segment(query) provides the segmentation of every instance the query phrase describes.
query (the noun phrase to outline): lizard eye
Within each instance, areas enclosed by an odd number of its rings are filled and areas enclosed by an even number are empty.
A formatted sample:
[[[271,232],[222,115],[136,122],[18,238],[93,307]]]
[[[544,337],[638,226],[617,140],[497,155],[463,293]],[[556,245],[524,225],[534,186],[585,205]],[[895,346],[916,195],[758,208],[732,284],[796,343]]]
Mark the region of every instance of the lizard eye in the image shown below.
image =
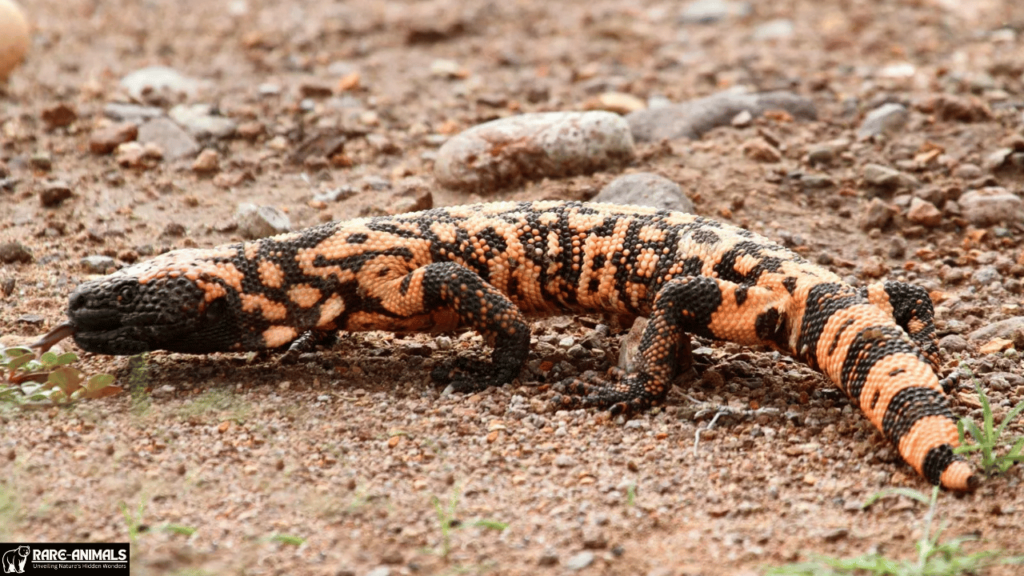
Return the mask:
[[[207,320],[215,322],[225,315],[227,307],[227,303],[224,298],[218,298],[208,305],[205,311]]]
[[[124,285],[119,291],[117,300],[120,305],[128,305],[132,303],[136,297],[138,291],[134,285]]]

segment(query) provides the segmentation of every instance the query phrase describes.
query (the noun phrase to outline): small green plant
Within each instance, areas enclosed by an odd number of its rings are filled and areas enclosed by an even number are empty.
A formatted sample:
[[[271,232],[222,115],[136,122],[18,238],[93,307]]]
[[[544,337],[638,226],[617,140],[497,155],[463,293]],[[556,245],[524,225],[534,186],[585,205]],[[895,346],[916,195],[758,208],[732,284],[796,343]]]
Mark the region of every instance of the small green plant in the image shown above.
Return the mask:
[[[49,351],[43,353],[37,358],[31,349],[26,347],[0,348],[0,401],[21,404],[45,402],[56,404],[65,404],[82,399],[100,398],[119,393],[122,388],[112,385],[114,377],[108,374],[98,374],[88,377],[80,370],[72,366],[79,358],[70,352],[59,355]]]
[[[269,541],[274,542],[296,546],[302,545],[306,540],[302,537],[285,534],[273,534],[268,539]]]
[[[627,499],[626,504],[629,508],[635,506],[637,493],[637,486],[635,482],[628,485],[627,490]]]
[[[129,508],[127,503],[123,501],[119,502],[119,506],[128,528],[128,533],[132,546],[137,546],[138,535],[147,529],[143,523],[145,497],[140,497],[138,506],[134,512]]]
[[[1017,463],[1024,461],[1024,436],[1016,438],[1006,454],[996,455],[995,450],[1000,444],[1000,438],[1009,424],[1024,411],[1024,400],[1013,407],[1000,424],[996,428],[990,403],[979,383],[967,367],[961,365],[960,370],[971,376],[982,407],[983,421],[981,428],[969,417],[961,418],[957,424],[960,446],[953,450],[957,454],[980,452],[982,471],[989,475],[1004,473]],[[967,432],[973,438],[973,443],[967,443]]]
[[[962,537],[940,542],[942,526],[932,534],[932,528],[939,488],[934,486],[930,497],[916,490],[899,488],[880,491],[866,501],[864,507],[868,507],[878,500],[889,496],[900,495],[928,504],[929,508],[924,520],[923,533],[920,539],[916,542],[917,558],[913,560],[893,560],[876,553],[867,554],[849,559],[841,559],[830,557],[818,557],[809,562],[792,564],[770,568],[765,576],[852,576],[856,575],[889,576],[959,576],[967,574],[978,574],[987,568],[999,565],[1024,564],[1024,557],[1004,557],[1000,551],[985,551],[968,553],[963,550],[963,543],[976,539],[972,537]]]
[[[193,527],[170,523],[166,523],[159,528],[164,532],[186,536],[191,536],[198,530]]]
[[[132,400],[130,411],[134,416],[142,416],[148,411],[152,404],[152,400],[147,391],[149,383],[149,373],[147,367],[147,354],[143,353],[129,357],[127,364],[128,375],[127,380],[127,388],[131,396]]]
[[[179,416],[190,422],[204,422],[216,420],[229,420],[239,424],[243,423],[251,415],[252,407],[242,400],[231,391],[224,389],[211,389],[204,392],[184,405],[177,411]]]
[[[456,510],[458,506],[460,492],[457,488],[452,491],[447,503],[443,504],[437,496],[432,497],[432,504],[436,512],[441,532],[441,551],[433,550],[443,558],[447,558],[451,550],[451,538],[453,530],[460,528],[465,525],[456,517]],[[478,519],[467,524],[500,532],[508,528],[508,523],[486,519]]]
[[[10,535],[7,531],[9,527],[13,526],[15,521],[19,516],[20,511],[19,500],[17,495],[11,487],[6,484],[0,483],[0,539],[8,540]]]

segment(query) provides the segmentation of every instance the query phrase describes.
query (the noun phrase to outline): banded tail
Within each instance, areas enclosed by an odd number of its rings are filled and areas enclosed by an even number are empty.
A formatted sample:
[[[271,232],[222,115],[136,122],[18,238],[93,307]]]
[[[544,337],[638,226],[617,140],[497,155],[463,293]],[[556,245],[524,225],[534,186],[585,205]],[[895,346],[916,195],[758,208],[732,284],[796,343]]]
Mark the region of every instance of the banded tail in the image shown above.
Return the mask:
[[[931,338],[933,332],[914,329],[916,325],[900,326],[918,321],[931,322],[931,303],[926,294],[917,304],[918,315],[902,320],[897,314],[894,320],[887,290],[870,289],[863,293],[840,283],[823,283],[808,289],[797,348],[798,354],[812,366],[818,367],[847,394],[850,399],[898,450],[903,459],[930,482],[954,490],[973,490],[979,482],[971,467],[952,451],[959,443],[955,420],[934,369],[934,357],[931,350],[926,351],[908,333]]]

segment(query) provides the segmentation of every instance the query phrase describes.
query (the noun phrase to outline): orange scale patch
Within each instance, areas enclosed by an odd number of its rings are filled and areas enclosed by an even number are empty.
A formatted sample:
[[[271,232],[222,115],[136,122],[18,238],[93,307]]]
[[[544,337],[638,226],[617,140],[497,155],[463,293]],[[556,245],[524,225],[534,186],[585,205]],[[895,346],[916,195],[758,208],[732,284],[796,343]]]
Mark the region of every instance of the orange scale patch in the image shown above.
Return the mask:
[[[246,243],[244,246],[243,251],[244,255],[247,260],[254,260],[258,257],[261,246],[261,242],[257,241],[256,242]]]
[[[202,280],[197,280],[196,284],[200,289],[204,291],[204,299],[207,304],[217,299],[227,295],[227,291],[221,283],[211,282],[206,282]]]
[[[266,347],[271,348],[276,348],[289,343],[297,337],[298,333],[296,329],[288,326],[271,326],[265,330],[262,334]]]
[[[886,312],[887,315],[891,316],[894,310],[888,294],[885,290],[883,284],[879,283],[868,285],[867,298],[869,302]]]
[[[277,263],[267,260],[261,260],[257,268],[260,278],[261,283],[265,286],[273,288],[279,288],[284,284],[285,276],[283,269]]]
[[[320,301],[322,294],[320,290],[307,284],[300,284],[292,287],[288,290],[287,294],[290,301],[303,308],[310,308],[314,306]]]
[[[344,312],[345,308],[344,300],[338,295],[334,294],[325,301],[321,307],[319,319],[317,323],[318,328],[328,327],[338,316]]]
[[[240,294],[243,312],[251,313],[260,312],[265,319],[273,321],[284,320],[287,316],[287,309],[283,304],[273,301],[261,295]]]

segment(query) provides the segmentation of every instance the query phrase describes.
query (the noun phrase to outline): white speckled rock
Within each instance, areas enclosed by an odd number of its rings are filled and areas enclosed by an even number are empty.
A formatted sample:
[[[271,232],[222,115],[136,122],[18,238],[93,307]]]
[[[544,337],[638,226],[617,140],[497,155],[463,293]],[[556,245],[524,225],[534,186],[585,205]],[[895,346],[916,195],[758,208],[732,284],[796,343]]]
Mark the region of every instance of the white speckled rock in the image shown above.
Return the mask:
[[[560,112],[525,114],[481,124],[457,135],[446,142],[438,152],[435,164],[435,176],[440,183],[450,188],[483,192],[506,188],[527,180],[549,177],[555,178],[588,173],[623,164],[635,157],[634,143],[627,123],[621,116],[608,112],[594,111],[590,112]]]

